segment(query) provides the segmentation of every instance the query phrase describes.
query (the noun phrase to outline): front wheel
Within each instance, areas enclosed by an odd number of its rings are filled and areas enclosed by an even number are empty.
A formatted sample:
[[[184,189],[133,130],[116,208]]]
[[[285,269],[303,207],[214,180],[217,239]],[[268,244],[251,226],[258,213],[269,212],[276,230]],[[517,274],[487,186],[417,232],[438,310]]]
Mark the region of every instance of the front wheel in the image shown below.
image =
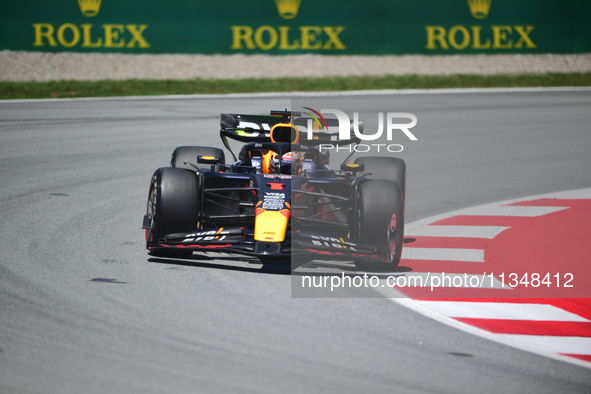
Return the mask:
[[[153,175],[150,188],[147,209],[147,216],[150,224],[146,232],[146,241],[148,250],[154,246],[168,234],[175,233],[188,232],[197,229],[199,202],[199,193],[198,178],[196,174],[179,168],[160,168]],[[191,255],[192,251],[173,249],[152,249],[151,254],[163,256],[186,257]]]
[[[382,265],[378,268],[393,269],[398,266],[401,256],[404,232],[404,203],[401,190],[397,183],[384,180],[369,180],[360,184],[357,189],[357,238],[362,243],[373,245],[377,248],[379,254],[387,260],[387,265]],[[366,268],[373,265],[361,259],[355,263],[360,268]]]

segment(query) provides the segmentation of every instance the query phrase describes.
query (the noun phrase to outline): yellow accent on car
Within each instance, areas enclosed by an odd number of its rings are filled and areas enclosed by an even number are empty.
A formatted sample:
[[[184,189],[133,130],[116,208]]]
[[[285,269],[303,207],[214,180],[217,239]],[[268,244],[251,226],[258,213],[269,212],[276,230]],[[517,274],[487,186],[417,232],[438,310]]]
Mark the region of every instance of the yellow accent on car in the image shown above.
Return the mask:
[[[290,123],[278,123],[271,128],[270,133],[270,137],[272,142],[289,142],[293,144],[299,144],[299,136],[300,136],[298,128],[294,125]],[[285,135],[287,133],[290,135]]]
[[[257,211],[255,221],[255,231],[254,238],[257,241],[272,242],[282,242],[284,241],[290,214],[289,210],[271,211],[263,210],[259,208]]]

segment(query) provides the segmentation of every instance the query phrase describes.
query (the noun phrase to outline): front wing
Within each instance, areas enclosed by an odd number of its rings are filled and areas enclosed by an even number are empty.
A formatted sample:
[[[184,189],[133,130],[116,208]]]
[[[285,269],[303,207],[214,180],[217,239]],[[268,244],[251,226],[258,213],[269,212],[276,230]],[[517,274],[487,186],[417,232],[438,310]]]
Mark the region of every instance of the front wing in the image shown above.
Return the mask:
[[[210,251],[242,254],[257,257],[274,257],[279,258],[298,257],[305,257],[319,259],[357,260],[371,260],[387,262],[389,257],[379,253],[376,248],[370,245],[357,243],[345,238],[336,238],[325,234],[305,232],[300,231],[293,233],[287,230],[284,242],[274,242],[254,241],[254,232],[243,227],[235,227],[170,234],[147,247],[152,251],[169,249],[200,251]]]

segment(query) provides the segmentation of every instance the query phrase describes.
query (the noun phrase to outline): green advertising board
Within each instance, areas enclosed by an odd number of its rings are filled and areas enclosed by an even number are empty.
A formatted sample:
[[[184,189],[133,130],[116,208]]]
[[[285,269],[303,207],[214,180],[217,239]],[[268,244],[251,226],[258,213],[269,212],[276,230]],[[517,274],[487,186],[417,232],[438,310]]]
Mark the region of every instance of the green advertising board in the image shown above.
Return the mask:
[[[316,0],[222,0],[200,1],[178,0],[22,0],[18,1],[3,1],[0,5],[0,49],[33,51],[112,52],[128,53],[259,54],[428,54],[573,53],[591,52],[591,2],[586,0],[428,0],[400,1],[374,0],[355,1],[351,0],[330,1]]]

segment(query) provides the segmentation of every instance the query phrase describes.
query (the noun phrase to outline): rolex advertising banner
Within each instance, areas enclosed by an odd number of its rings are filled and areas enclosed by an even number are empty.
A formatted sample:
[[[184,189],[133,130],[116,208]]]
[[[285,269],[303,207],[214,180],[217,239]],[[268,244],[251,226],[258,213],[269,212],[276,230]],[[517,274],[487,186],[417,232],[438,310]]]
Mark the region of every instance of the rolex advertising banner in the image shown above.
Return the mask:
[[[0,50],[144,53],[244,54],[444,54],[571,53],[591,52],[591,2],[587,0],[422,0],[407,1],[379,0],[211,0],[167,0],[22,0],[18,1],[2,1],[0,5]]]

